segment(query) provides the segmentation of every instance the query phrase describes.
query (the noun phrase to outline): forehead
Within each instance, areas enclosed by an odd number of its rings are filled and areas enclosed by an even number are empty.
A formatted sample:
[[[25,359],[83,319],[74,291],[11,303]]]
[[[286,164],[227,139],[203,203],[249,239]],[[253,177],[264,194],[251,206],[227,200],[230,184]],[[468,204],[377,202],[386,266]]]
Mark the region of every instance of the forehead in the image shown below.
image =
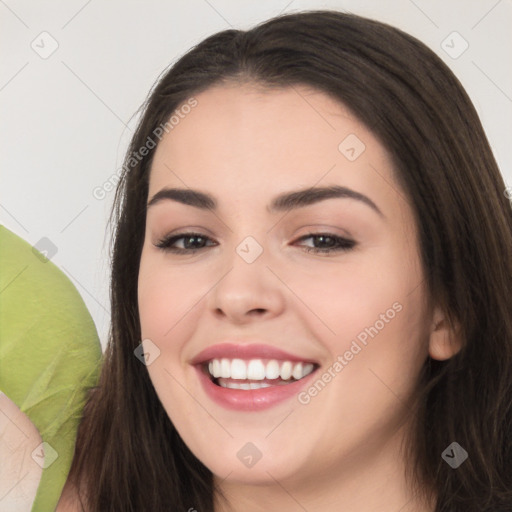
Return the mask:
[[[362,188],[370,176],[377,184],[375,173],[369,166],[378,168],[381,176],[390,180],[391,167],[389,157],[385,149],[363,123],[358,120],[346,106],[323,92],[304,86],[293,86],[277,89],[263,88],[254,84],[213,86],[194,97],[196,103],[194,107],[176,111],[175,123],[157,146],[150,177],[150,195],[165,186],[175,185],[202,188],[230,190],[239,194],[244,191],[285,189],[293,185],[312,186],[325,176],[330,180]]]

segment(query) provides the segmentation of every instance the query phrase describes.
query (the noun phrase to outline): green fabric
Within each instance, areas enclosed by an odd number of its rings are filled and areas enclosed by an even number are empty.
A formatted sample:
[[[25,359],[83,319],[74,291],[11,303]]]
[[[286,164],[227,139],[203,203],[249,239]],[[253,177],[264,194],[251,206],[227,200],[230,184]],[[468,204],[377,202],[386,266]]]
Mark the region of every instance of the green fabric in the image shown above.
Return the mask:
[[[74,285],[60,269],[33,249],[31,245],[0,224],[0,388],[30,419],[39,431],[43,441],[49,444],[58,454],[54,462],[43,469],[32,511],[39,512],[54,511],[59,499],[71,465],[77,429],[85,402],[87,389],[97,384],[102,355],[101,346],[94,323],[84,302]],[[46,457],[52,451],[48,449]]]

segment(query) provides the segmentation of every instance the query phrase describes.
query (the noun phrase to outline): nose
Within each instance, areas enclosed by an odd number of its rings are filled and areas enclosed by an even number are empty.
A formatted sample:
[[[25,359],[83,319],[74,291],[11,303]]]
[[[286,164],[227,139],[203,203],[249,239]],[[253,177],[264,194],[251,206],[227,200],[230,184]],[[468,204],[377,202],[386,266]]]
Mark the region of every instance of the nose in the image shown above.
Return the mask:
[[[270,319],[281,314],[285,306],[285,298],[283,294],[283,285],[273,272],[269,270],[265,256],[265,252],[250,264],[237,253],[233,250],[233,255],[229,258],[228,266],[222,277],[209,295],[209,308],[218,319],[225,319],[236,324],[243,324],[252,322],[259,319]]]

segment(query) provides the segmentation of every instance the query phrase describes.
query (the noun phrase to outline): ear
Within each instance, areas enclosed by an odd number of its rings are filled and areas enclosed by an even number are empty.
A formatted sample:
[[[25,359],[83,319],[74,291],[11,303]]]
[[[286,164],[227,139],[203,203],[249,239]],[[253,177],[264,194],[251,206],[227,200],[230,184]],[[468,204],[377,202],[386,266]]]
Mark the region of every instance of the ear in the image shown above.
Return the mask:
[[[462,342],[458,326],[452,326],[450,325],[446,316],[439,308],[436,308],[433,316],[429,340],[429,354],[431,358],[438,360],[446,360],[458,353],[462,346]]]

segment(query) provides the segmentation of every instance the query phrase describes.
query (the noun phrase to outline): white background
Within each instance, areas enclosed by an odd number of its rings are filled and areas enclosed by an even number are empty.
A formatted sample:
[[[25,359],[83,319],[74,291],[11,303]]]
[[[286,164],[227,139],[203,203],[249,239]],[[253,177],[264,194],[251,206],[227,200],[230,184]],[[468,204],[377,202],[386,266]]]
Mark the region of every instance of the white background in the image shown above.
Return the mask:
[[[356,13],[389,23],[417,37],[442,57],[459,78],[476,106],[507,184],[512,185],[511,155],[512,99],[512,0],[466,0],[320,1],[260,0],[126,1],[75,0],[58,1],[0,0],[0,48],[2,63],[0,74],[0,162],[2,173],[0,204],[0,222],[33,245],[47,236],[58,249],[52,260],[70,277],[83,297],[96,324],[103,347],[106,343],[109,320],[108,276],[109,272],[107,218],[114,192],[107,193],[104,200],[94,199],[93,190],[109,179],[120,168],[129,139],[138,117],[134,115],[160,73],[192,46],[211,34],[229,28],[246,29],[259,22],[281,13],[320,8],[331,8]],[[440,45],[455,30],[469,43],[468,49],[455,60]],[[44,60],[32,47],[50,50],[53,38],[58,44],[57,50]],[[39,36],[46,31],[51,36]]]

